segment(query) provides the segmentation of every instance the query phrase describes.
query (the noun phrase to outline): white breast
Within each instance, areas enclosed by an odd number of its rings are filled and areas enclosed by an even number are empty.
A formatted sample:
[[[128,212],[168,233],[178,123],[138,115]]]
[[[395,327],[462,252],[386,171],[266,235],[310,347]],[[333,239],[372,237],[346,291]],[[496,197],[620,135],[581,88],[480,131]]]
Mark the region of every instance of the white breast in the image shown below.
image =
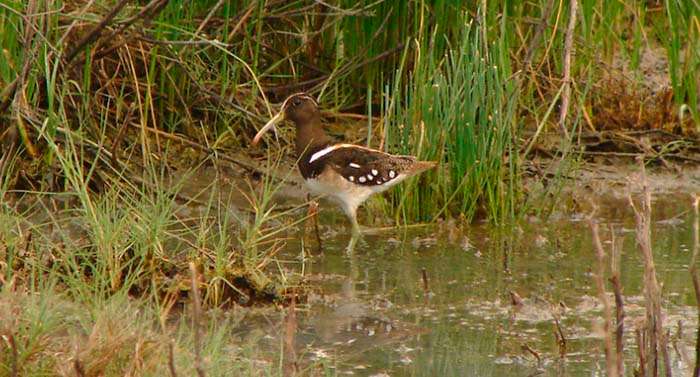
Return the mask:
[[[306,185],[313,194],[324,196],[339,203],[345,212],[353,211],[371,195],[378,192],[377,187],[360,185],[350,182],[335,172],[331,169],[326,169],[324,172],[315,178],[305,180]]]
[[[315,178],[305,180],[306,185],[311,192],[315,195],[332,195],[336,190],[337,192],[337,187],[331,186],[327,184],[323,181]]]

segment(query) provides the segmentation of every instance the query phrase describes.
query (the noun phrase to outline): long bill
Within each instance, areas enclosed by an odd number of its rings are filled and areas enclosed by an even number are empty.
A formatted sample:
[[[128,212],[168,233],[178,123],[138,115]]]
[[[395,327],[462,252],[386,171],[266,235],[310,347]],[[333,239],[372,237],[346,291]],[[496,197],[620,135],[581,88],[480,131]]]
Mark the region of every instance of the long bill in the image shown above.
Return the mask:
[[[284,120],[285,116],[284,110],[282,110],[265,124],[263,128],[261,128],[255,136],[252,142],[252,145],[256,145],[260,140],[264,134],[268,131],[272,129],[276,132],[275,126]]]

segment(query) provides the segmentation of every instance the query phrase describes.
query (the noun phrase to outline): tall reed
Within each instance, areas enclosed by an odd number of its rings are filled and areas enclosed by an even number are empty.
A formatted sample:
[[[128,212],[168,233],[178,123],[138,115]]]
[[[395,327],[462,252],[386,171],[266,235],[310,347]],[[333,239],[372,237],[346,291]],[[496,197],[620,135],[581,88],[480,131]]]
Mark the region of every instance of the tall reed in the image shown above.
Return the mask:
[[[700,69],[700,2],[689,0],[666,0],[664,3],[669,29],[663,28],[664,35],[659,35],[659,39],[663,42],[666,49],[669,62],[669,73],[674,95],[674,99],[679,108],[680,112],[689,112],[700,131],[700,99],[699,95],[700,77],[697,73]]]
[[[519,193],[517,172],[518,160],[515,142],[517,97],[509,63],[507,40],[503,31],[496,31],[491,40],[485,26],[464,19],[463,28],[455,44],[442,56],[434,46],[440,38],[434,29],[418,41],[413,41],[407,50],[413,67],[405,82],[400,67],[397,71],[392,91],[386,93],[385,118],[386,135],[385,148],[391,152],[416,155],[421,159],[437,161],[442,165],[436,170],[425,175],[423,181],[414,181],[397,189],[391,199],[396,209],[396,217],[404,221],[430,220],[438,216],[463,214],[471,220],[482,208],[486,217],[500,223],[513,218]],[[505,27],[508,17],[503,15],[501,27]]]
[[[386,115],[379,139],[371,141],[395,152],[420,152],[422,157],[441,161],[448,174],[435,174],[398,190],[390,199],[391,211],[408,220],[428,220],[438,215],[462,213],[471,218],[478,214],[498,222],[512,216],[520,195],[517,130],[532,125],[539,126],[556,105],[562,67],[563,30],[568,21],[568,1],[539,0],[532,2],[454,2],[439,0],[288,2],[263,2],[203,0],[184,7],[180,2],[149,1],[145,4],[128,4],[118,10],[91,42],[73,52],[74,42],[86,38],[119,2],[100,0],[93,3],[11,0],[0,6],[2,55],[0,62],[0,103],[12,105],[0,114],[3,123],[15,128],[26,155],[50,165],[54,153],[33,129],[55,137],[57,127],[64,121],[97,141],[101,124],[107,125],[104,136],[121,155],[145,156],[152,152],[147,128],[183,133],[218,148],[242,148],[255,129],[270,115],[269,102],[279,101],[289,93],[304,90],[320,96],[323,107],[340,114],[368,108]],[[697,87],[700,37],[699,8],[696,0],[667,0],[661,13],[646,4],[581,0],[575,57],[570,71],[574,82],[569,120],[577,110],[586,109],[587,124],[596,109],[588,109],[596,87],[618,55],[629,58],[632,68],[638,67],[646,46],[663,45],[667,50],[675,111],[699,124]],[[34,175],[38,180],[46,170],[38,169]]]

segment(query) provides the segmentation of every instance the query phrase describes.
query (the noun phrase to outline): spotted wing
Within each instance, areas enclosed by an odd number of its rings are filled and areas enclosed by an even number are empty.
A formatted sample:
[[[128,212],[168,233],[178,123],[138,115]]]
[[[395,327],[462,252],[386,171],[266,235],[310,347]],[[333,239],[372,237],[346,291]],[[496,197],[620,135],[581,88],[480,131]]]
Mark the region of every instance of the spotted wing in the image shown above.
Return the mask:
[[[334,150],[323,157],[325,164],[334,170],[347,180],[356,184],[370,186],[385,185],[389,185],[403,173],[410,169],[416,162],[416,158],[409,156],[400,156],[392,155],[376,150],[355,146],[343,146]]]

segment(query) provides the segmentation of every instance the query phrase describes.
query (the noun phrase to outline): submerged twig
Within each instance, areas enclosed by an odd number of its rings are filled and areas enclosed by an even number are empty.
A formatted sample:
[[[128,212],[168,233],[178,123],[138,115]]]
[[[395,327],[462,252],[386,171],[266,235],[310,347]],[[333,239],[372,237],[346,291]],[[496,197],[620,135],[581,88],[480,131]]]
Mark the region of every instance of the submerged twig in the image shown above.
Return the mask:
[[[421,268],[421,272],[423,287],[424,297],[426,301],[429,299],[430,295],[429,284],[427,272],[425,268]]]
[[[643,330],[639,328],[635,328],[635,337],[638,351],[639,367],[635,374],[639,377],[646,377],[646,338]]]
[[[555,337],[557,341],[557,344],[559,348],[559,352],[560,358],[565,359],[567,352],[567,340],[565,336],[558,317],[559,316],[553,315],[553,317],[555,328]]]
[[[698,255],[700,252],[700,215],[699,211],[700,201],[700,196],[695,196],[693,203],[694,215],[693,235],[694,239],[693,248],[693,252],[689,270],[692,279],[695,295],[698,314],[698,327],[696,339],[695,354],[696,359],[693,374],[694,377],[700,377],[700,279],[698,275],[697,266]]]
[[[616,367],[618,376],[624,376],[624,321],[625,317],[624,304],[620,274],[620,255],[622,247],[620,243],[616,239],[613,227],[610,227],[612,252],[611,259],[611,276],[610,281],[612,285],[615,299],[616,315],[616,329],[615,333],[616,353]]]
[[[628,201],[634,212],[636,220],[636,240],[643,258],[644,268],[644,286],[645,302],[647,313],[647,322],[650,337],[648,343],[652,365],[652,371],[656,374],[658,370],[658,353],[659,349],[664,360],[666,377],[671,377],[672,373],[668,348],[668,340],[663,330],[663,319],[661,307],[661,290],[657,279],[651,242],[651,193],[649,189],[643,158],[639,158],[640,170],[640,182],[642,190],[641,208],[637,208],[631,194],[628,194]]]
[[[521,308],[524,304],[523,299],[517,292],[511,290],[509,293],[511,301],[511,305],[515,308],[517,309]]]
[[[560,320],[560,315],[559,310],[555,310],[556,306],[549,302],[550,314],[554,324],[554,328],[553,330],[555,337],[559,350],[559,355],[561,359],[565,359],[567,352],[567,339],[562,328]],[[558,306],[560,309],[564,307],[561,301]]]
[[[681,343],[684,336],[683,327],[683,320],[678,319],[677,324],[677,332],[671,343],[673,348],[678,356],[680,362],[686,365],[690,365],[691,363],[690,359],[688,356],[686,348],[683,344],[678,344]],[[670,334],[670,329],[669,332],[669,339],[671,339]]]
[[[591,229],[593,241],[598,263],[597,268],[597,272],[594,276],[594,280],[597,288],[599,299],[603,305],[604,325],[604,345],[607,376],[617,376],[616,359],[616,354],[613,353],[612,330],[612,314],[611,307],[604,284],[605,266],[605,254],[599,234],[599,228],[597,222],[591,217],[589,220],[589,225]]]
[[[284,344],[284,376],[295,376],[298,372],[297,357],[295,347],[295,342],[298,325],[296,315],[296,296],[292,296],[291,302],[286,314],[285,321]]]
[[[522,350],[527,352],[534,356],[537,361],[538,366],[541,365],[541,357],[539,352],[532,348],[529,344],[526,343],[521,346],[521,348]]]

